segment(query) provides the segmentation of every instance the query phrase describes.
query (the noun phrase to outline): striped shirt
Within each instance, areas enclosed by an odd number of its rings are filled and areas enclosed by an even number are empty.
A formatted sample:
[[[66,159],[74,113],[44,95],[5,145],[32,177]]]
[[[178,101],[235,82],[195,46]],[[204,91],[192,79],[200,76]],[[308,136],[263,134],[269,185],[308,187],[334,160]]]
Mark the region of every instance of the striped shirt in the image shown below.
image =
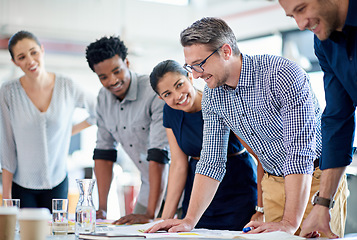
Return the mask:
[[[13,174],[13,182],[25,188],[41,190],[44,189],[51,189],[61,183],[65,178],[67,174],[67,159],[72,129],[72,117],[76,107],[85,108],[91,116],[87,120],[90,124],[95,124],[95,97],[87,94],[69,78],[61,75],[56,75],[55,84],[50,104],[46,112],[40,112],[27,95],[18,79],[4,83],[1,88],[0,92],[1,116],[1,145],[0,156],[2,168]]]
[[[270,55],[261,55],[251,56],[243,54],[242,67],[238,84],[235,90],[226,85],[212,89],[205,87],[202,102],[202,107],[204,122],[204,138],[200,161],[195,172],[221,181],[225,173],[226,151],[230,129],[246,142],[257,155],[265,171],[278,176],[285,176],[291,174],[313,174],[313,161],[321,155],[321,111],[316,97],[311,88],[308,75],[295,63],[284,58]]]

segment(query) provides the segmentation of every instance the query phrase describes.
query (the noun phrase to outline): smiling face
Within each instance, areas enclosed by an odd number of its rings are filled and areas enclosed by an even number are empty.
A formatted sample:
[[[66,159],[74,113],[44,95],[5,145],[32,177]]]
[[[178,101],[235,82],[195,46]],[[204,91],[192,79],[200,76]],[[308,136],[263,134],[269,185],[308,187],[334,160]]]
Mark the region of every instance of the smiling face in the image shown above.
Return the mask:
[[[201,78],[207,83],[208,88],[215,88],[221,86],[227,82],[229,75],[229,71],[225,70],[225,66],[224,61],[218,53],[221,49],[219,49],[216,53],[211,56],[202,66],[204,70],[201,74],[193,70],[192,72],[194,79]],[[195,45],[185,46],[184,48],[185,62],[189,65],[199,64],[211,54],[212,50],[208,48],[208,46],[201,44],[193,44]]]
[[[190,78],[179,73],[175,72],[167,72],[160,78],[156,89],[159,94],[159,97],[165,101],[171,108],[188,112],[196,112],[201,110],[201,95],[199,95],[197,91],[193,86]]]
[[[103,86],[109,90],[113,94],[121,100],[123,100],[129,88],[131,80],[130,79],[129,64],[127,58],[123,61],[117,54],[115,56],[93,65],[94,71],[98,76]]]
[[[35,40],[25,38],[15,43],[17,44],[13,46],[12,50],[14,58],[12,61],[14,62],[16,66],[20,67],[23,72],[28,76],[32,78],[38,77],[43,70],[44,72],[44,51],[43,47],[38,45]]]
[[[344,23],[345,18],[339,14],[339,7],[334,1],[330,0],[279,0],[280,5],[282,6],[285,11],[286,15],[294,18],[300,30],[304,30],[307,29],[313,32],[321,41],[326,40],[330,36],[333,31],[338,30],[342,30]]]

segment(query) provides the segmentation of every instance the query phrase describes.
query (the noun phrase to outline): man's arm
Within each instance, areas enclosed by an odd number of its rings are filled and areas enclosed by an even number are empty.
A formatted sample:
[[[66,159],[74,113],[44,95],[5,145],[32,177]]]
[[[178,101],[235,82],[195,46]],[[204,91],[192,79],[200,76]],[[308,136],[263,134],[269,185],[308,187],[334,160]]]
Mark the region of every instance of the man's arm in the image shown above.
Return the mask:
[[[333,199],[334,196],[338,187],[340,181],[344,173],[345,173],[346,167],[338,167],[340,168],[336,168],[326,169],[322,171],[320,186],[320,191],[319,196],[324,198]]]
[[[298,228],[302,220],[304,212],[306,208],[309,197],[312,179],[311,175],[305,174],[292,174],[285,177],[285,198],[286,196],[283,218],[280,222],[271,222],[267,223],[257,222],[252,222],[248,223],[245,227],[254,227],[254,229],[248,233],[272,232],[273,231],[283,231],[292,234],[294,234]]]
[[[163,197],[164,190],[162,186],[162,181],[163,173],[167,165],[162,163],[160,163],[153,161],[149,161],[149,184],[150,188],[149,193],[148,204],[147,209],[145,214],[130,214],[120,218],[113,223],[118,225],[123,224],[130,224],[147,223],[151,220],[155,218],[158,211],[161,205]]]
[[[95,164],[94,169],[97,181],[98,190],[99,198],[99,208],[97,212],[97,218],[100,219],[106,219],[107,205],[107,201],[108,195],[110,188],[111,183],[113,174],[112,172],[113,168],[113,162],[111,161],[100,159],[95,159]]]
[[[149,194],[148,205],[146,213],[146,216],[150,219],[154,219],[156,216],[159,210],[162,203],[164,189],[162,189],[162,178],[164,170],[167,165],[162,163],[154,162],[156,161],[149,161],[149,181],[150,189]]]
[[[331,231],[329,223],[330,221],[330,215],[329,208],[317,204],[313,208],[309,215],[303,223],[301,232],[299,236],[306,237],[317,237],[316,231],[323,233],[330,238],[338,238],[339,236],[335,234]],[[329,199],[333,199],[337,189],[342,176],[347,168],[345,167],[326,169],[322,171],[319,193],[319,196],[325,198]]]
[[[166,230],[169,232],[178,232],[191,231],[195,226],[211,202],[216,192],[219,185],[219,181],[200,174],[196,174],[194,180],[193,187],[189,204],[188,210],[185,218],[181,220],[177,219],[169,219],[157,224],[150,228],[145,231],[148,233],[152,233],[156,232],[160,230]]]
[[[309,200],[310,190],[311,188],[312,176],[307,174],[292,174],[285,177],[285,190],[286,198],[283,218],[282,220],[283,224],[285,222],[292,227],[290,233],[294,234],[297,229],[301,223],[307,204]]]

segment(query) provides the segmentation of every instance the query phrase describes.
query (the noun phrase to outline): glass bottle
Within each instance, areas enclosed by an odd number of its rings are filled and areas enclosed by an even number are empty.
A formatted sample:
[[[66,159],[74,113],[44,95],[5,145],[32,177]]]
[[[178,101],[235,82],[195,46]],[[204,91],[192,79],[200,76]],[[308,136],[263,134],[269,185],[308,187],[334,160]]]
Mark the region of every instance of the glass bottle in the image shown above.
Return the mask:
[[[80,194],[78,202],[76,207],[75,218],[75,235],[77,236],[81,233],[91,233],[95,232],[96,220],[96,213],[92,198],[92,194],[95,183],[95,179],[76,179]]]

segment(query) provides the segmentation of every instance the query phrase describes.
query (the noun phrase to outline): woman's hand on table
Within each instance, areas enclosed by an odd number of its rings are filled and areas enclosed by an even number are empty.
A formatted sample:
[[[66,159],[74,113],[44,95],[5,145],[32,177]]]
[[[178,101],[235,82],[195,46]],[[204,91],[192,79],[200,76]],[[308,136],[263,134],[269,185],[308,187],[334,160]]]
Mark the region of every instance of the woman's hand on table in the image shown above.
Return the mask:
[[[103,210],[100,209],[96,211],[96,219],[106,219],[107,217],[107,212]]]
[[[264,222],[264,214],[262,213],[257,211],[255,214],[253,214],[250,220],[251,221],[257,221]]]
[[[177,232],[187,232],[191,231],[194,227],[194,225],[190,220],[186,219],[168,219],[155,225],[145,231],[145,233],[154,233],[161,230],[164,230],[172,233]]]

